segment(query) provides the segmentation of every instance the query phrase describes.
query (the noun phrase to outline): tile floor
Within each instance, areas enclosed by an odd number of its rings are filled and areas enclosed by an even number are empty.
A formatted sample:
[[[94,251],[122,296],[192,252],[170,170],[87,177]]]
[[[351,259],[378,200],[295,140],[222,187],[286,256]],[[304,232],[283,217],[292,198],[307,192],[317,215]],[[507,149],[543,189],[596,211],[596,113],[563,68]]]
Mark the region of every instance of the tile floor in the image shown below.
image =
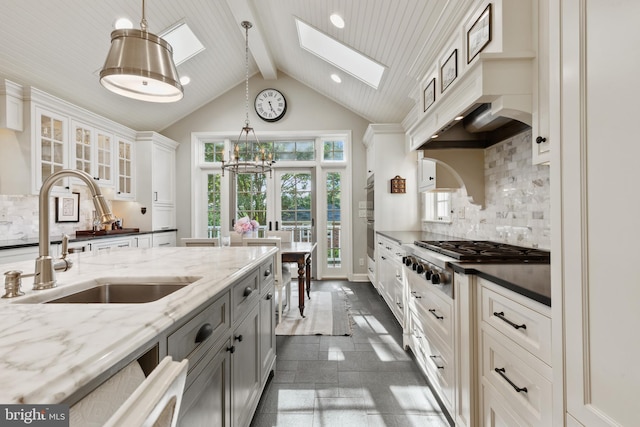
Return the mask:
[[[402,349],[402,330],[381,297],[369,283],[358,283],[343,281],[315,281],[311,289],[324,290],[342,287],[347,293],[354,323],[352,336],[342,337],[308,336],[277,336],[277,368],[274,376],[266,387],[250,427],[300,427],[337,427],[341,426],[360,427],[450,427],[411,354]]]

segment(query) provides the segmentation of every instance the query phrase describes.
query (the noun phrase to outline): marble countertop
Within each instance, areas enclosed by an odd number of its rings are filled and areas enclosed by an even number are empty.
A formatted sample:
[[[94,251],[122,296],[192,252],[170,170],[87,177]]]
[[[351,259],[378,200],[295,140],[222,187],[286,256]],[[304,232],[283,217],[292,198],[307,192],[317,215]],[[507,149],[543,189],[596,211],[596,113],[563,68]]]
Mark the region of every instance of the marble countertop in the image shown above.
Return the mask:
[[[394,240],[400,244],[411,244],[415,241],[428,240],[466,240],[440,234],[424,231],[416,230],[418,231],[376,231],[377,233],[382,235],[390,239]]]
[[[26,296],[10,299],[0,299],[0,399],[0,404],[31,403],[49,404],[62,402],[79,389],[124,360],[143,345],[152,341],[157,335],[216,295],[277,251],[274,247],[162,248],[127,248],[102,254],[84,253],[69,255],[74,264],[71,270],[57,274],[58,288],[39,291],[31,290],[32,278],[24,278],[22,288]],[[158,301],[141,304],[21,304],[19,300],[29,295],[61,292],[64,287],[72,287],[97,278],[128,278],[149,279],[163,276],[200,279]],[[33,270],[33,260],[1,265],[1,270],[19,269],[29,273]]]
[[[70,235],[69,241],[74,242],[106,238],[110,238],[125,237],[146,234],[153,234],[178,231],[176,229],[169,229],[165,230],[145,231],[141,230],[137,232],[112,234],[93,236],[94,235],[80,236]],[[20,239],[0,240],[0,251],[4,249],[14,249],[39,245],[39,238],[29,238],[27,239]],[[52,236],[50,240],[50,244],[60,244],[62,241],[62,236]]]

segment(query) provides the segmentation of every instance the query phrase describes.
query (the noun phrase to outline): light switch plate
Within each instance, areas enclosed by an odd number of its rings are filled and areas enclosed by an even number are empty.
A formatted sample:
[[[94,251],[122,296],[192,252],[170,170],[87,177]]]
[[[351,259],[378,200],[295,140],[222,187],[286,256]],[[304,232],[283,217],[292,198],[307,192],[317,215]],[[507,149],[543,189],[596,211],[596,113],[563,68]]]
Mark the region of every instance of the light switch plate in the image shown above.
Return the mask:
[[[361,218],[366,218],[366,213],[367,213],[365,209],[360,209],[358,213],[358,217]]]
[[[365,201],[359,201],[359,209],[366,209],[367,207],[367,202]]]

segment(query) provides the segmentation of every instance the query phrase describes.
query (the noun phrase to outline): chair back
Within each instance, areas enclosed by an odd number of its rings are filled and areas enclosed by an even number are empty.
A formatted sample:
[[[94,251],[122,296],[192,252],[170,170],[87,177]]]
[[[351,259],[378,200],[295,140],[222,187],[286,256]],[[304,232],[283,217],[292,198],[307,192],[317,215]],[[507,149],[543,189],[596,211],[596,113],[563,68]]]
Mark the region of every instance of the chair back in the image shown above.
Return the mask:
[[[293,230],[268,230],[264,233],[266,233],[266,237],[278,237],[280,238],[282,243],[291,243],[293,240]]]
[[[243,235],[235,232],[232,232],[229,234],[230,238],[230,246],[243,246]]]
[[[216,246],[214,247],[220,246],[220,238],[181,238],[181,242],[183,246],[190,247],[207,247]]]
[[[124,403],[104,425],[104,427],[138,426],[143,427],[176,427],[185,384],[188,364],[188,359],[175,363],[168,355],[160,363]]]
[[[278,248],[278,253],[275,259],[275,266],[276,270],[275,275],[275,280],[279,286],[283,286],[282,262],[281,253],[281,239],[276,237],[270,237],[266,238],[243,238],[243,246],[274,246]]]

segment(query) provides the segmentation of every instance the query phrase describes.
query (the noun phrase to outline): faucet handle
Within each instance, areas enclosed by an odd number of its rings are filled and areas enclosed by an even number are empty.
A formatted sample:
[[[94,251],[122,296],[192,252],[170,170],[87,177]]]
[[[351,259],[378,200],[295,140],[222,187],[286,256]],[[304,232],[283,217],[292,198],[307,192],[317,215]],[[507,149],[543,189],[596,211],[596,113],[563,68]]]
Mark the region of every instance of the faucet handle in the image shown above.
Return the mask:
[[[69,254],[68,249],[69,236],[66,234],[64,234],[62,240],[62,251],[61,256],[62,254],[62,259],[65,259],[68,254]]]
[[[5,293],[1,298],[11,298],[20,296],[25,294],[20,290],[21,284],[22,271],[18,270],[11,270],[5,272]]]

